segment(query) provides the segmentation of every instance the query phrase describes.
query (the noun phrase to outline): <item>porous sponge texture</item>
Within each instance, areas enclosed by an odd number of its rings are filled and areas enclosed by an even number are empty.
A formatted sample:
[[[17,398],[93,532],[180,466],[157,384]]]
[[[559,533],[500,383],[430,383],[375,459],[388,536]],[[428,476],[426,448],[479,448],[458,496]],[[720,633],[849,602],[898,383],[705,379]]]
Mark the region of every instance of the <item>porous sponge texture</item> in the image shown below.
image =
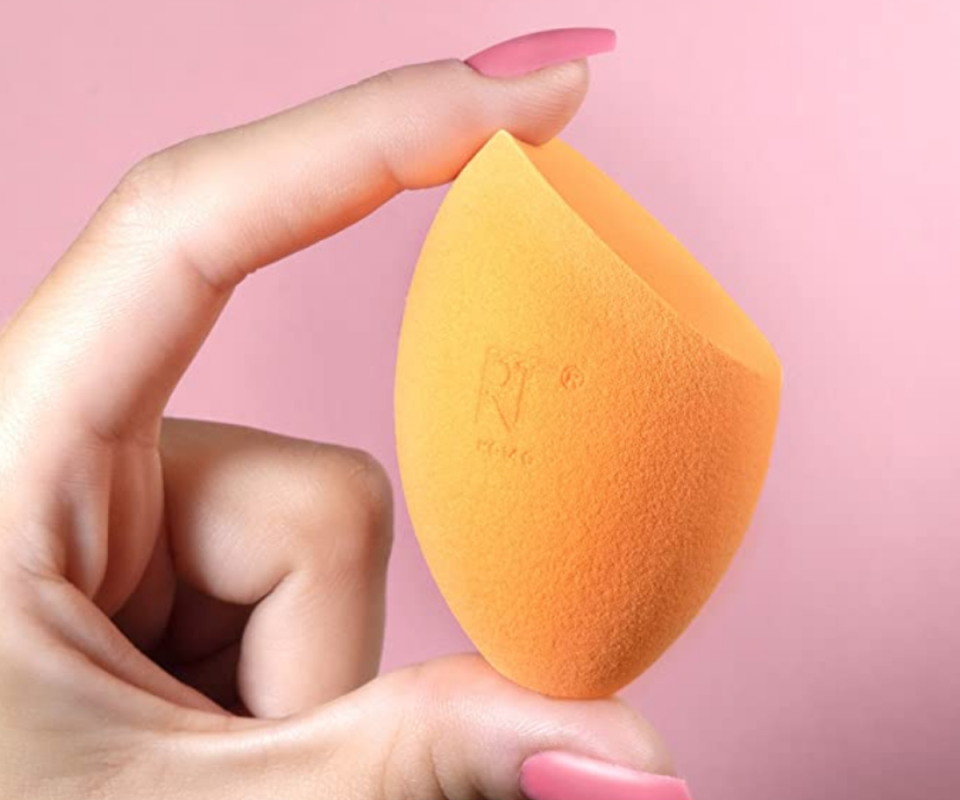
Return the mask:
[[[449,190],[429,232],[410,286],[398,346],[394,399],[396,442],[403,492],[420,546],[445,600],[479,651],[504,675],[525,686],[552,696],[586,698],[610,695],[640,674],[685,629],[717,584],[746,531],[767,470],[780,403],[780,362],[762,334],[682,245],[598,168],[558,138],[535,148],[500,130],[470,161]]]

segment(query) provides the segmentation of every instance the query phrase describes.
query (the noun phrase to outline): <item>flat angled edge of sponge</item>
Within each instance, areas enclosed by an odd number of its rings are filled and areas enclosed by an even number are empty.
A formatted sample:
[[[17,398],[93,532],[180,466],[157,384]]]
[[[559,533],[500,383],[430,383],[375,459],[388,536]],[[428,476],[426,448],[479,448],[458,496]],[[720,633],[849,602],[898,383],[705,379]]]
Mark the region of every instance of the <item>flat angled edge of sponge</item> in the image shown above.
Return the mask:
[[[638,278],[646,282],[671,310],[712,344],[748,368],[781,382],[783,376],[781,363],[769,341],[714,277],[668,229],[609,176],[569,144],[556,137],[539,146],[528,144],[501,128],[485,144],[470,163],[481,169],[485,157],[509,151],[518,156],[516,166],[528,165],[600,242],[611,249]]]

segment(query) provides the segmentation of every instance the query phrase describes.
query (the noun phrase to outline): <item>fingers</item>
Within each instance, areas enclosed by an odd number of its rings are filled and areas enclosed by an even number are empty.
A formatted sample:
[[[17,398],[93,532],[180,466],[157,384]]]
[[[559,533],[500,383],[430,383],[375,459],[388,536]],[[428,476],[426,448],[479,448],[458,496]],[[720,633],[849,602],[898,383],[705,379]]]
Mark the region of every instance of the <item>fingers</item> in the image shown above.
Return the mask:
[[[255,716],[280,717],[307,709],[358,687],[378,673],[383,632],[386,571],[392,537],[392,500],[389,480],[376,460],[362,451],[279,436],[239,426],[166,419],[161,440],[169,542],[177,576],[191,587],[170,618],[166,653],[176,662],[191,664],[189,672],[209,679],[226,671],[202,662],[223,662],[241,634],[236,691],[244,704]],[[256,605],[248,619],[243,607]],[[126,624],[136,624],[127,613]]]
[[[448,182],[492,133],[503,127],[532,142],[542,142],[557,133],[577,109],[586,89],[587,72],[583,61],[551,67],[523,77],[504,79],[485,78],[457,59],[395,69],[259,122],[184,142],[144,160],[127,175],[0,340],[0,383],[4,383],[3,419],[17,427],[7,438],[23,450],[37,451],[37,437],[62,437],[62,430],[79,430],[99,440],[152,443],[157,435],[160,413],[173,387],[224,306],[233,288],[250,272],[352,224],[401,190]]]
[[[386,675],[315,713],[285,723],[215,735],[203,754],[194,757],[193,735],[185,734],[175,745],[186,771],[178,780],[188,781],[196,797],[205,797],[205,777],[216,773],[222,795],[238,798],[280,796],[296,800],[328,796],[352,800],[390,800],[413,797],[423,800],[517,800],[521,795],[521,771],[528,758],[544,751],[559,751],[589,757],[647,773],[672,773],[671,757],[654,729],[618,700],[588,701],[555,700],[524,690],[498,675],[478,656],[456,656]],[[593,790],[571,797],[643,797],[642,792],[615,794],[608,778],[587,775],[579,780],[593,783]],[[528,762],[526,781],[541,787],[550,764]],[[615,777],[660,784],[668,790],[683,782],[624,774]],[[657,798],[679,800],[686,795],[666,791]]]
[[[289,438],[237,426],[167,419],[161,439],[165,529],[135,590],[119,609],[99,609],[73,584],[64,578],[25,581],[0,558],[0,604],[8,611],[0,628],[0,667],[22,662],[22,673],[37,680],[38,659],[59,675],[44,687],[53,698],[65,696],[72,705],[74,692],[107,685],[99,699],[122,715],[144,716],[144,704],[153,706],[147,718],[156,723],[158,703],[175,719],[188,708],[216,712],[237,702],[258,717],[282,717],[308,709],[356,688],[377,674],[383,633],[385,578],[392,537],[392,508],[390,483],[379,464],[362,451]],[[165,671],[144,653],[161,657]]]

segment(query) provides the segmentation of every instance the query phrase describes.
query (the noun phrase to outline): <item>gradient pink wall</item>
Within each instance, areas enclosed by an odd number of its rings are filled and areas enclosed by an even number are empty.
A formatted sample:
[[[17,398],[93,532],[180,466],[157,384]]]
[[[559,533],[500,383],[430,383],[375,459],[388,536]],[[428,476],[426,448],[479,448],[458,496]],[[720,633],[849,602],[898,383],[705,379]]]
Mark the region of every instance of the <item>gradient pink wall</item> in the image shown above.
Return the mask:
[[[259,116],[395,64],[469,53],[501,38],[545,27],[596,23],[619,29],[620,51],[595,61],[592,93],[565,137],[619,180],[693,250],[769,335],[786,367],[782,423],[767,487],[742,551],[711,603],[673,649],[625,694],[667,734],[699,800],[842,798],[880,800],[960,796],[960,591],[960,378],[960,5],[954,0],[741,0],[644,3],[631,0],[413,1],[29,2],[0,11],[0,319],[11,314],[128,164],[149,151],[192,134]],[[368,448],[388,464],[396,483],[391,397],[396,338],[406,285],[442,189],[403,197],[355,228],[248,281],[172,403],[177,414],[220,418]],[[390,587],[387,668],[469,646],[430,582],[399,497],[398,536]]]

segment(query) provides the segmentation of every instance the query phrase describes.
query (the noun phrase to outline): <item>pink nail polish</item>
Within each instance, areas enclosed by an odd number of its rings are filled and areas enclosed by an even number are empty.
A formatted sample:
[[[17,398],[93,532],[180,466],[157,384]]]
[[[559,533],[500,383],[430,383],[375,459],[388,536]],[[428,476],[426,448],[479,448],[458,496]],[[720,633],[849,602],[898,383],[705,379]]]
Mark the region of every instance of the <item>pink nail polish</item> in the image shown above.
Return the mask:
[[[520,75],[555,64],[612,51],[616,45],[616,32],[610,29],[600,28],[567,28],[542,31],[521,36],[505,41],[483,50],[466,59],[466,63],[484,75],[491,77],[511,77]]]
[[[692,800],[684,780],[667,776],[639,772],[628,768],[565,752],[551,751],[537,754],[527,759],[521,768],[521,788],[528,800]]]

